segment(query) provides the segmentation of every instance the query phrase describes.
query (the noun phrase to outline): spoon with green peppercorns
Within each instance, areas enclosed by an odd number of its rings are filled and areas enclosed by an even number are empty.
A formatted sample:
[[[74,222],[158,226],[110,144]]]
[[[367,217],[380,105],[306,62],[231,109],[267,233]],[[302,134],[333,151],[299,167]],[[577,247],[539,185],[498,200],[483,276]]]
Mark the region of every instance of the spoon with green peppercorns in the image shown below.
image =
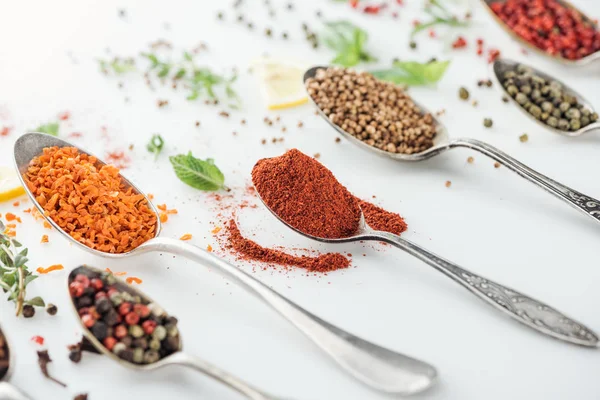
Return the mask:
[[[30,400],[27,396],[14,386],[7,382],[11,374],[11,366],[15,365],[14,354],[10,349],[8,341],[1,328],[0,329],[0,399],[5,400]]]
[[[86,266],[82,266],[73,270],[68,276],[68,286],[73,305],[82,325],[84,336],[100,354],[108,356],[126,367],[143,370],[152,370],[171,365],[182,365],[198,371],[228,386],[251,400],[275,400],[279,398],[267,394],[223,370],[203,360],[183,352],[181,340],[176,318],[167,315],[165,311],[142,292],[118,279],[111,273]]]
[[[556,133],[566,136],[575,137],[594,130],[600,129],[600,123],[598,115],[589,102],[573,89],[554,78],[530,66],[507,59],[502,58],[495,61],[491,67],[497,84],[519,107],[525,114],[538,123]]]
[[[396,104],[389,103],[389,88],[386,94],[372,83],[372,76],[364,72],[348,85],[344,79],[340,79],[340,84],[332,79],[318,81],[319,76],[332,67],[316,66],[307,70],[304,75],[304,81],[308,96],[317,108],[318,112],[332,128],[352,143],[367,151],[399,161],[423,161],[455,148],[469,148],[489,157],[508,168],[520,176],[562,200],[594,220],[600,223],[600,201],[575,190],[552,179],[538,172],[499,149],[489,144],[473,138],[450,138],[447,130],[439,120],[422,105],[413,100],[419,113],[432,121],[436,128],[433,138],[418,138],[419,134],[415,129],[408,135],[418,142],[421,139],[429,144],[425,149],[412,147],[405,148],[404,138],[396,136],[391,128],[392,121],[396,124],[396,130],[405,128],[404,123],[388,120],[385,114],[397,114],[397,109],[406,107],[406,97],[394,100]],[[393,151],[387,151],[382,145],[384,140],[395,141]],[[386,110],[384,112],[378,111],[373,115],[364,111],[366,109]],[[351,131],[344,129],[344,125],[352,129],[356,124],[361,126]],[[357,77],[357,73],[349,73],[350,80]],[[380,101],[388,95],[388,103]],[[369,132],[363,125],[372,127]],[[318,104],[327,105],[324,110]],[[591,124],[585,128],[590,129]]]

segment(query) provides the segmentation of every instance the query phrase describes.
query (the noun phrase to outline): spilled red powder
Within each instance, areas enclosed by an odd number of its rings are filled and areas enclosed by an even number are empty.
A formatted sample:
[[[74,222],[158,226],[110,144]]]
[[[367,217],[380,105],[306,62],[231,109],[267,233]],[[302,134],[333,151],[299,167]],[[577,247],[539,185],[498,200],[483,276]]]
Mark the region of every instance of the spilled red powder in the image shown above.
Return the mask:
[[[302,268],[312,272],[328,272],[349,267],[350,263],[348,259],[339,253],[327,253],[315,257],[305,256],[294,256],[278,250],[265,248],[253,241],[243,237],[234,219],[231,219],[227,225],[229,235],[227,246],[240,254],[242,258],[260,261],[267,263],[274,263],[287,266],[294,266]]]
[[[111,152],[107,152],[106,155],[105,160],[107,164],[111,164],[120,169],[124,169],[129,167],[131,161],[128,155],[126,155],[124,151],[113,151]]]
[[[369,202],[362,200],[358,200],[365,219],[366,224],[374,230],[384,231],[399,235],[408,229],[403,217],[396,213],[390,212]]]
[[[38,336],[36,335],[31,338],[32,341],[40,345],[43,345],[45,340],[42,336]]]

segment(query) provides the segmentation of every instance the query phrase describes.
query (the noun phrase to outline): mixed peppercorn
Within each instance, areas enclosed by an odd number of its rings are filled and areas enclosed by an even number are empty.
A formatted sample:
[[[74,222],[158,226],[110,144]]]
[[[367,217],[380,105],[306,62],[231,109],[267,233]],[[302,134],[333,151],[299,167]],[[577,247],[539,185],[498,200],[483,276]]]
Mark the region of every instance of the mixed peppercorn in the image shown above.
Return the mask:
[[[491,10],[502,20],[518,35],[531,44],[552,55],[557,55],[570,60],[580,59],[600,50],[600,32],[596,30],[594,24],[575,9],[566,6],[555,0],[508,0],[491,3]]]
[[[111,351],[123,360],[137,364],[151,364],[181,349],[176,317],[168,316],[157,304],[151,304],[137,294],[132,294],[127,289],[126,285],[119,283],[111,273],[98,273],[85,268],[79,268],[71,274],[69,285],[70,293],[82,322],[95,338],[102,343],[107,350]]]
[[[551,127],[565,131],[576,131],[598,120],[598,114],[579,103],[577,98],[566,91],[560,83],[554,80],[549,80],[536,74],[530,67],[520,64],[503,72],[500,78],[507,93],[514,98],[516,102],[534,117]]]

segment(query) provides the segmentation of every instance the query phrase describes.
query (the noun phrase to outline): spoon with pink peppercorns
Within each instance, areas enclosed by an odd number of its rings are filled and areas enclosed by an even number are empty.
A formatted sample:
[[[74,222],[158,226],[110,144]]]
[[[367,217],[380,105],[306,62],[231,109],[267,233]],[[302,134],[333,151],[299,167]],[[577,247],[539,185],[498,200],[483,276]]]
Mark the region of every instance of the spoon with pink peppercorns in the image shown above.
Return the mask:
[[[152,370],[171,365],[182,365],[196,370],[228,386],[251,400],[283,400],[258,389],[208,362],[183,352],[181,339],[176,318],[167,314],[163,309],[142,292],[119,280],[111,273],[86,266],[82,266],[73,270],[68,276],[68,287],[74,308],[83,327],[83,336],[101,353],[129,368],[143,370]]]

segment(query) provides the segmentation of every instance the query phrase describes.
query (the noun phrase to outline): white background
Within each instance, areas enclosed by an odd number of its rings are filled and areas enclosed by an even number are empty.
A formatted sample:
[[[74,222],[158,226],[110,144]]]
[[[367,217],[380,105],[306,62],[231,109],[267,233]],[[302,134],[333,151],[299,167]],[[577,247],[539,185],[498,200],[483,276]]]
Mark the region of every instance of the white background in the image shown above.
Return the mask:
[[[55,118],[59,112],[70,110],[72,119],[60,127],[62,138],[75,131],[84,134],[76,143],[98,154],[133,144],[133,166],[124,173],[161,203],[180,210],[164,227],[163,235],[173,237],[192,232],[194,245],[219,247],[210,230],[221,225],[214,199],[179,182],[174,175],[166,156],[192,150],[197,157],[213,157],[239,199],[255,161],[296,146],[308,154],[321,153],[321,159],[351,191],[366,199],[375,194],[380,204],[405,216],[410,228],[403,236],[467,268],[543,300],[600,331],[600,266],[597,260],[600,226],[504,168],[495,169],[491,160],[467,150],[456,150],[422,163],[406,164],[376,157],[346,142],[334,143],[335,133],[306,106],[278,113],[266,112],[256,79],[246,72],[252,60],[265,53],[310,64],[325,63],[334,56],[328,49],[312,50],[302,37],[301,22],[306,21],[317,31],[321,26],[314,13],[319,8],[326,19],[349,18],[369,31],[368,48],[385,68],[394,56],[409,60],[454,59],[438,87],[411,89],[413,96],[433,110],[447,109],[443,120],[452,136],[472,137],[489,142],[549,176],[599,199],[600,193],[598,176],[600,143],[597,133],[573,139],[551,134],[524,117],[512,104],[502,104],[499,88],[476,88],[476,80],[489,77],[486,60],[475,55],[474,40],[479,37],[499,48],[505,56],[521,59],[562,78],[600,107],[600,73],[597,68],[571,69],[521,51],[479,6],[475,9],[475,25],[463,33],[470,43],[467,51],[448,51],[443,39],[420,35],[418,52],[407,49],[411,20],[424,17],[418,1],[399,9],[400,18],[365,16],[352,11],[348,5],[326,1],[295,1],[296,10],[288,13],[284,2],[272,0],[278,16],[270,20],[262,1],[247,1],[241,12],[257,26],[253,32],[236,23],[229,1],[105,1],[3,1],[0,5],[0,126],[14,126],[11,136],[0,139],[0,164],[12,165],[12,144],[19,134]],[[354,253],[353,268],[323,276],[308,276],[302,271],[256,270],[253,275],[314,313],[368,340],[428,361],[440,370],[437,387],[415,398],[430,399],[600,399],[600,353],[543,337],[513,322],[421,262],[398,250],[375,245],[322,246],[293,234],[260,207],[238,212],[242,231],[264,245],[282,245]],[[270,392],[297,399],[386,399],[350,378],[283,319],[255,299],[203,267],[168,255],[152,254],[116,262],[89,255],[21,212],[30,202],[17,208],[2,203],[0,213],[15,211],[24,219],[17,229],[18,239],[30,248],[30,268],[60,263],[69,270],[83,263],[129,273],[145,280],[140,287],[180,318],[185,350],[211,361]],[[238,399],[237,395],[198,374],[176,367],[148,373],[135,373],[98,356],[86,354],[79,366],[68,361],[66,345],[78,341],[80,328],[68,307],[65,270],[40,277],[28,291],[60,306],[55,318],[41,312],[33,319],[14,319],[12,303],[0,302],[1,325],[12,342],[18,360],[12,382],[37,399],[69,399],[79,392],[90,392],[90,399],[169,398]],[[96,59],[137,54],[161,37],[175,44],[174,56],[204,40],[210,49],[197,60],[222,72],[236,65],[241,72],[237,86],[244,108],[227,119],[217,115],[224,108],[186,102],[183,93],[167,89],[152,93],[135,74],[121,78],[100,75]],[[51,372],[70,386],[66,390],[43,378],[38,368],[32,335],[44,335],[52,358]],[[166,149],[155,164],[144,148],[152,133],[161,133],[166,140]],[[458,100],[458,87],[467,86],[480,105],[476,108]],[[261,122],[266,115],[281,115],[286,134]],[[600,8],[594,0],[580,0],[575,3],[597,18]],[[285,143],[261,145],[260,139],[285,135]],[[263,29],[272,26],[277,39],[265,39]],[[481,125],[484,117],[492,117],[495,126],[488,130]],[[158,110],[156,100],[169,99],[170,106]],[[43,233],[50,233],[50,244],[38,244]],[[217,10],[225,11],[226,22],[216,21]],[[284,28],[291,37],[288,42],[278,38]],[[110,141],[101,138],[101,126],[106,126]],[[529,133],[529,143],[519,142],[522,133]],[[126,9],[126,18],[120,18],[117,10]],[[253,266],[239,263],[240,268],[251,271]],[[474,165],[465,161],[474,155]]]

